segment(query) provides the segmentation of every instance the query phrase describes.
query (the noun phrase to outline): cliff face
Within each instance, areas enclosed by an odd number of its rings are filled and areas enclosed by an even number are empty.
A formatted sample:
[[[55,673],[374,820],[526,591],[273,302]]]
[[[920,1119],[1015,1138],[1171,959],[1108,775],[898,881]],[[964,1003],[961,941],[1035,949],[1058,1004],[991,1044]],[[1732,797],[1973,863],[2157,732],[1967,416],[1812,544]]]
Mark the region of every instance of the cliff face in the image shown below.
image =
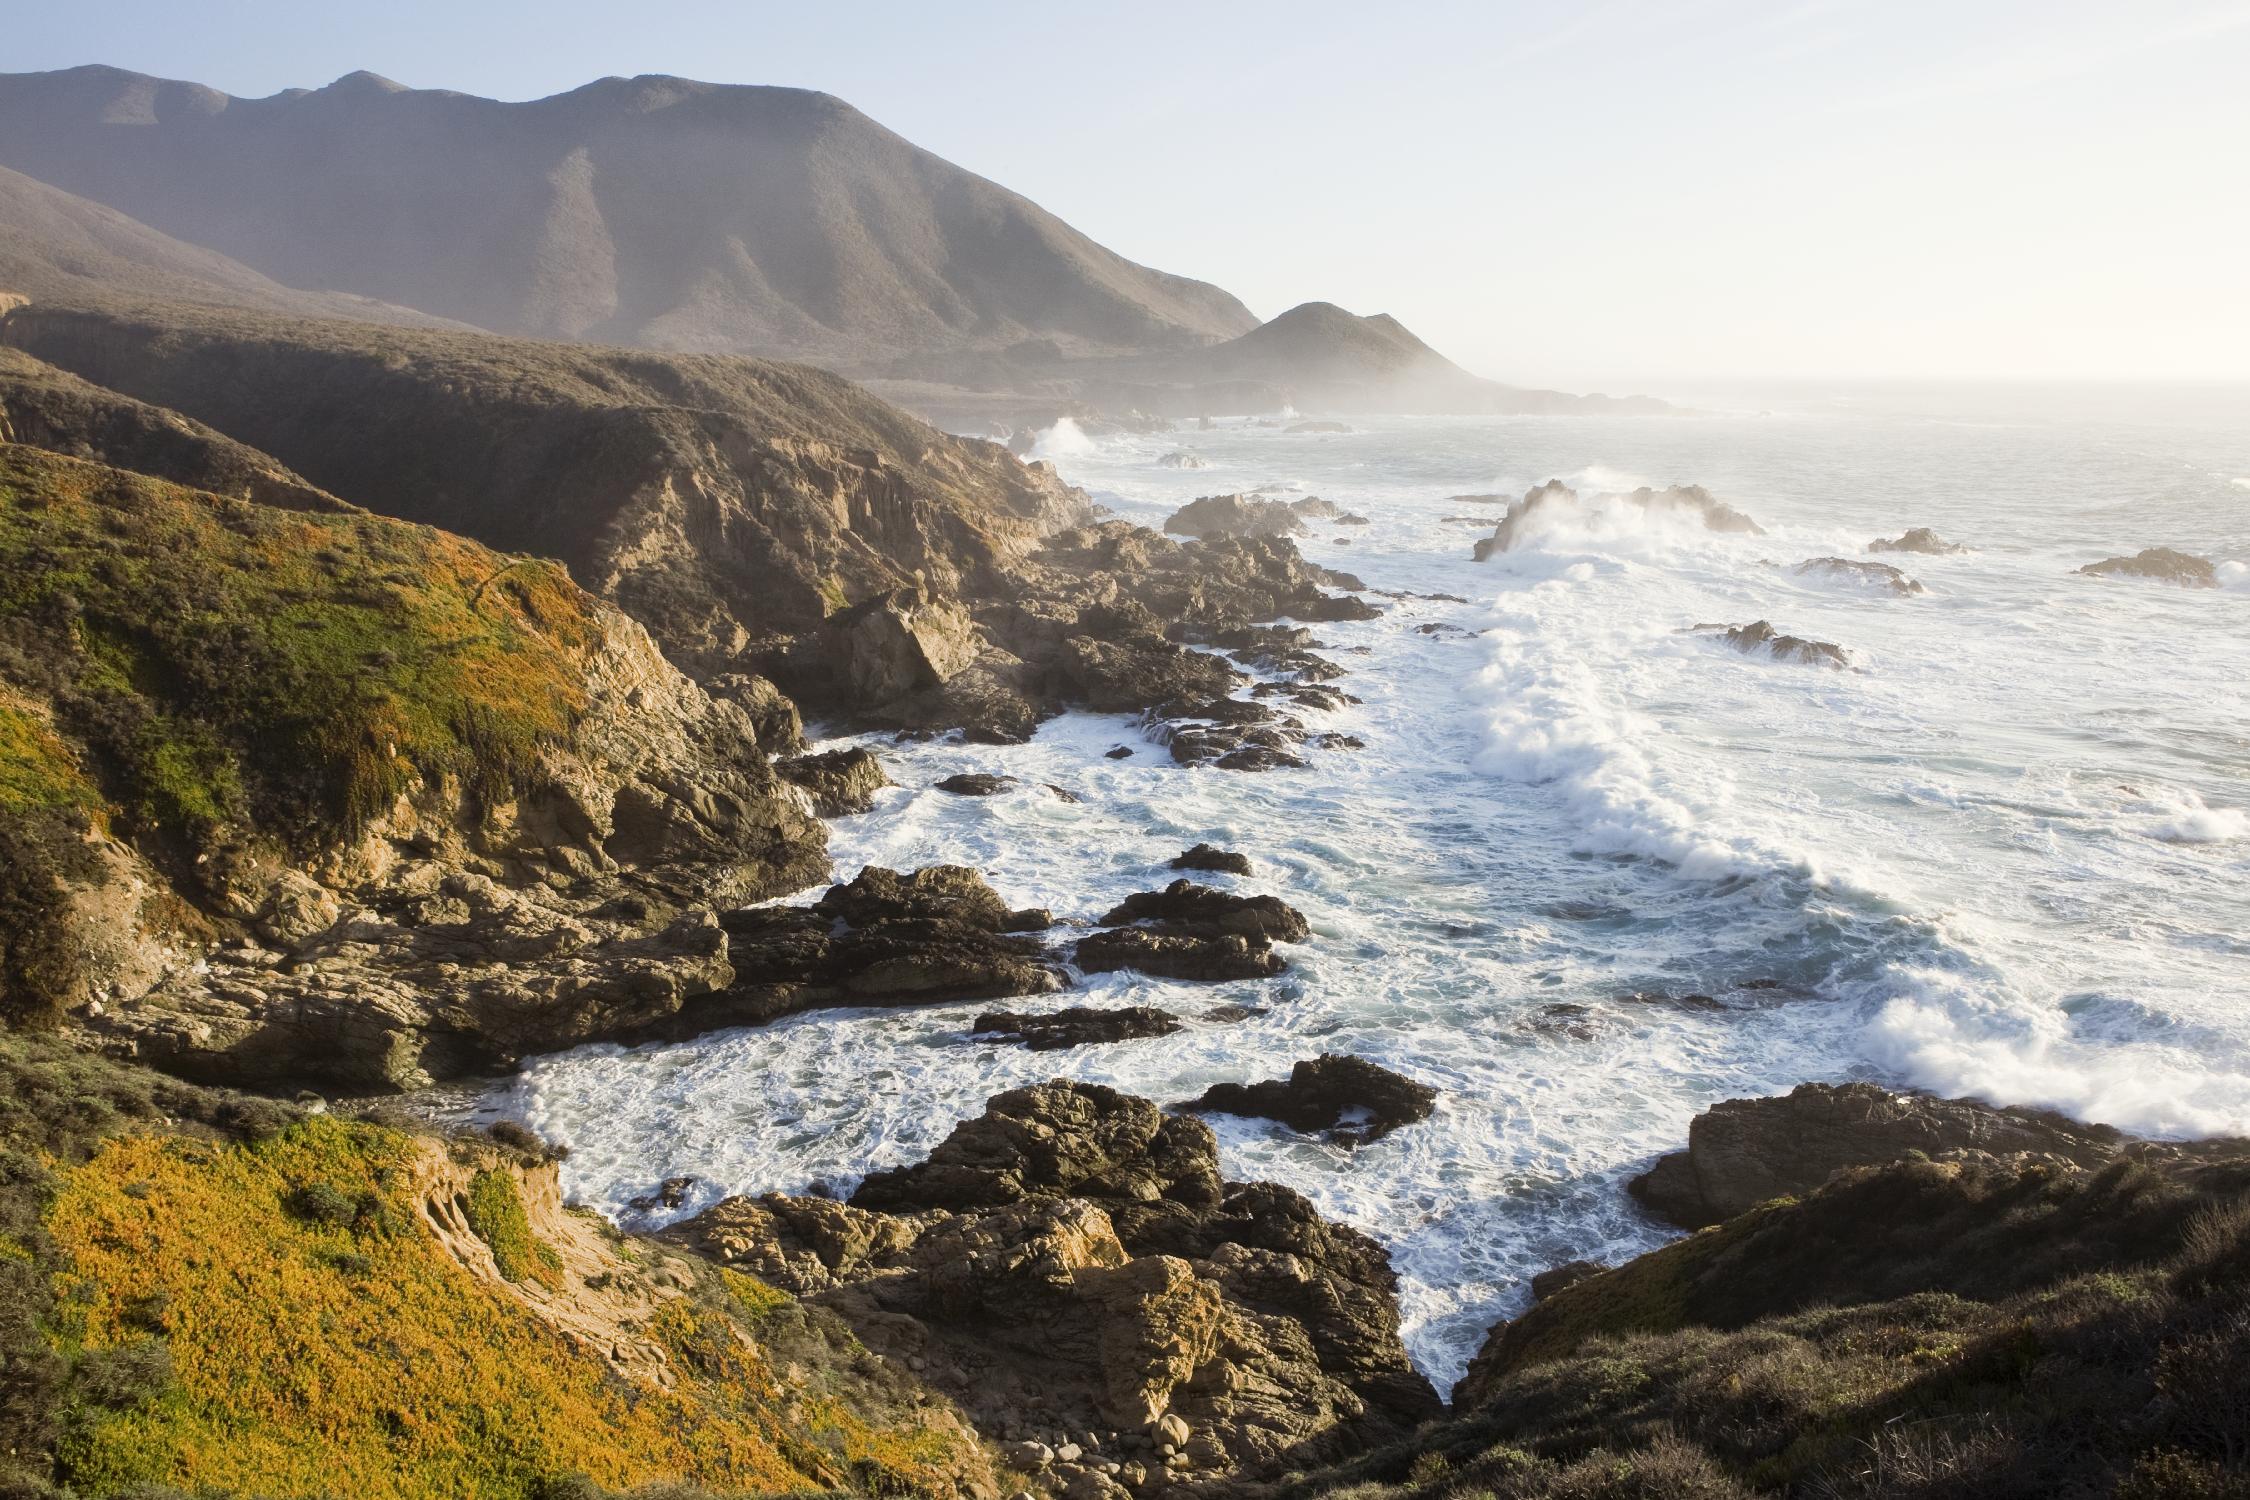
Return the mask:
[[[581,582],[646,623],[677,663],[719,672],[780,636],[810,628],[844,604],[921,581],[942,594],[987,588],[1048,531],[1083,518],[1085,501],[1042,466],[1026,467],[995,445],[949,438],[835,377],[812,370],[743,359],[649,355],[494,338],[173,309],[127,313],[31,305],[6,316],[0,340],[102,386],[189,415],[270,454],[342,498],[389,515],[448,528],[497,547],[559,557]]]
[[[1234,336],[1255,321],[1233,297],[1210,285],[1139,266],[1101,247],[1027,200],[917,148],[834,97],[800,89],[716,85],[669,77],[608,78],[551,98],[517,104],[404,87],[365,73],[259,100],[106,67],[0,76],[0,162],[228,255],[287,285],[345,289],[505,333],[809,359],[857,369],[916,354],[1001,347],[1032,339],[1086,351],[1174,348]]]
[[[670,666],[641,626],[573,586],[559,568],[380,516],[281,509],[212,495],[19,445],[0,446],[0,826],[12,857],[0,907],[0,1002],[18,1022],[85,1005],[118,1044],[205,1077],[321,1078],[380,1088],[496,1061],[547,1039],[588,1039],[626,1012],[644,1020],[731,979],[708,905],[787,892],[826,873],[822,832],[803,795],[774,778],[745,711],[710,697]],[[321,962],[284,963],[318,945]]]

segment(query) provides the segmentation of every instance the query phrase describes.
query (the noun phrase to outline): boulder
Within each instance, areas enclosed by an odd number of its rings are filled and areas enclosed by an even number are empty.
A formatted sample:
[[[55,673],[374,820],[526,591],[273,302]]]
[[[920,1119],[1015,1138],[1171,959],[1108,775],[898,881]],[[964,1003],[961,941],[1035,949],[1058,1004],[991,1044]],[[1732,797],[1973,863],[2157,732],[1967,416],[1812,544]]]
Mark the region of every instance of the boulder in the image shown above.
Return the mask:
[[[1273,977],[1287,969],[1286,960],[1266,943],[1240,935],[1200,936],[1175,935],[1134,926],[1087,936],[1074,945],[1073,961],[1086,973],[1130,970],[1163,978],[1209,982]]]
[[[1169,861],[1169,868],[1177,870],[1207,871],[1246,876],[1254,874],[1250,860],[1243,854],[1218,848],[1208,843],[1199,843]]]
[[[878,791],[892,784],[875,753],[862,745],[816,754],[800,755],[773,763],[780,778],[807,791],[822,816],[834,817],[870,812]]]
[[[1099,919],[1098,925],[1109,928],[1129,923],[1147,923],[1169,933],[1200,936],[1238,935],[1265,941],[1301,942],[1310,936],[1310,927],[1301,913],[1271,895],[1243,896],[1203,886],[1182,878],[1155,892],[1142,892],[1128,897]]]
[[[1085,1045],[1161,1037],[1184,1029],[1174,1014],[1152,1006],[1109,1007],[1075,1007],[1040,1015],[994,1011],[978,1015],[971,1029],[978,1040],[1017,1042],[1034,1051],[1056,1050]]]
[[[983,797],[995,795],[1017,785],[1017,779],[1010,776],[988,773],[958,773],[934,783],[934,789],[956,795]]]
[[[2077,573],[2094,576],[2138,578],[2171,583],[2182,587],[2209,588],[2217,586],[2216,569],[2208,559],[2163,547],[2145,549],[2130,557],[2113,557],[2078,568]]]
[[[1201,1097],[1180,1106],[1191,1111],[1223,1113],[1270,1118],[1304,1132],[1324,1132],[1335,1139],[1357,1143],[1378,1140],[1401,1126],[1427,1118],[1435,1109],[1437,1090],[1363,1059],[1337,1054],[1296,1062],[1289,1078],[1247,1085],[1226,1083],[1211,1086]]]
[[[1658,1217],[1690,1230],[1721,1222],[1770,1199],[1809,1192],[1843,1169],[1923,1156],[1940,1160],[2024,1157],[2094,1166],[2116,1157],[2129,1139],[2109,1127],[2080,1124],[2053,1112],[1892,1091],[1872,1084],[1827,1085],[1807,1083],[1783,1097],[1725,1101],[1694,1118],[1686,1150],[1665,1156],[1628,1186],[1634,1197]]]
[[[831,662],[847,701],[870,708],[946,682],[975,661],[982,647],[967,611],[958,604],[932,597],[916,586],[883,592],[829,616],[824,625]]]
[[[1942,555],[1959,554],[1968,551],[1966,547],[1944,541],[1931,528],[1917,527],[1908,530],[1895,539],[1879,539],[1870,543],[1867,550],[1874,553],[1899,552],[1927,555]]]
[[[1186,451],[1173,451],[1162,455],[1156,462],[1158,467],[1177,470],[1201,470],[1209,467],[1208,461],[1199,455]]]

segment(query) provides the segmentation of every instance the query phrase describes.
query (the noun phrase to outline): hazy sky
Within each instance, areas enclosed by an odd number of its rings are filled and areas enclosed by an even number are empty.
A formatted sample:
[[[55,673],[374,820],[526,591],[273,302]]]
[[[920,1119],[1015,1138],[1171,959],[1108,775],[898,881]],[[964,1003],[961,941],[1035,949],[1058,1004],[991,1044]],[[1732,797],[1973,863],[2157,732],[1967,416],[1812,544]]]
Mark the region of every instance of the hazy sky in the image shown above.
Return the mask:
[[[0,70],[33,70],[99,61],[256,95],[368,68],[413,85],[528,99],[609,74],[653,73],[826,88],[926,147],[1031,197],[1122,254],[1227,286],[1263,317],[1308,298],[1394,315],[1478,372],[1520,382],[1610,387],[1702,376],[2250,377],[2250,0],[1620,0],[1616,3],[1023,3],[881,4],[275,0],[82,0],[13,8],[0,42]]]

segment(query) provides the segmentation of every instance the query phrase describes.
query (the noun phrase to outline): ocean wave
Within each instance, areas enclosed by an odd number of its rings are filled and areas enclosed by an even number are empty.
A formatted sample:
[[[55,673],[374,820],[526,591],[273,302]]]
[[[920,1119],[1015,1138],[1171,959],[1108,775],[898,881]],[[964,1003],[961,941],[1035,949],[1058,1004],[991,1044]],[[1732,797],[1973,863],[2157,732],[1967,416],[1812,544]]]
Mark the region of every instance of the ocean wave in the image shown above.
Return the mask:
[[[1102,445],[1084,431],[1074,419],[1066,415],[1058,418],[1055,423],[1037,434],[1032,445],[1033,457],[1050,460],[1093,456],[1102,452]]]

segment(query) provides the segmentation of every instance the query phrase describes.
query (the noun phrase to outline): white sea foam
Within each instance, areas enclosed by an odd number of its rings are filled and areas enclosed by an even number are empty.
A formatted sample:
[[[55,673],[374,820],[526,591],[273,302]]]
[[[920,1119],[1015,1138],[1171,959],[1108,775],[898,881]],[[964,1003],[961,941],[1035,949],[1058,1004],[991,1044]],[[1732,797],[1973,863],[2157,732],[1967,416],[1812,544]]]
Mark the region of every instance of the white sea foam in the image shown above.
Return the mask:
[[[1058,418],[1052,426],[1039,432],[1034,439],[1032,450],[1034,457],[1051,460],[1079,459],[1093,456],[1101,451],[1100,443],[1085,432],[1073,418],[1066,415]]]

